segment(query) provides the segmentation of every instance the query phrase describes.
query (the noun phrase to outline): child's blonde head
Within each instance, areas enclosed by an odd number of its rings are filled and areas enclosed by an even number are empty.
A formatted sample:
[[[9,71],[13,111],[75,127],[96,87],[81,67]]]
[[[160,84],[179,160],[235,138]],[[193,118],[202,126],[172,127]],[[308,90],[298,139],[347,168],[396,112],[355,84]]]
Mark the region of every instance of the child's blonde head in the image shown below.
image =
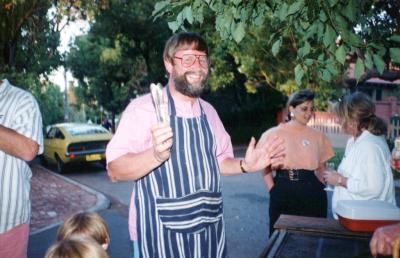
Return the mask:
[[[70,238],[74,236],[85,237],[90,237],[105,248],[104,245],[108,245],[110,241],[109,231],[107,224],[102,217],[96,213],[92,212],[81,212],[72,216],[65,221],[60,227],[57,234],[57,241],[61,241]]]
[[[109,258],[109,257],[105,250],[96,242],[92,238],[76,237],[77,236],[67,239],[63,240],[56,243],[49,248],[46,253],[45,258]]]

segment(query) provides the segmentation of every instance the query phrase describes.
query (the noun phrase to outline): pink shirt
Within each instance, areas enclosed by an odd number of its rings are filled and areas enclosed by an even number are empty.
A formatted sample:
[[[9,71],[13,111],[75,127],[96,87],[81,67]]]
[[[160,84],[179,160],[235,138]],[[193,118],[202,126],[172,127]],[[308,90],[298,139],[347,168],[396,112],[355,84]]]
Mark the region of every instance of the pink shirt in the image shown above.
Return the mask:
[[[131,101],[123,113],[122,117],[115,135],[109,143],[106,151],[107,163],[111,162],[128,153],[139,153],[152,147],[151,131],[150,130],[151,126],[157,122],[154,107],[149,93]],[[218,163],[225,159],[234,157],[232,145],[230,137],[226,131],[215,109],[207,102],[201,99],[193,105],[189,102],[179,100],[174,97],[174,102],[177,116],[187,118],[196,117],[201,114],[200,103],[207,117],[208,122],[214,134],[217,146],[216,155]],[[134,197],[132,193],[129,217],[129,229],[132,241],[137,239],[136,230],[136,212],[134,204]],[[164,86],[164,98],[168,100]]]
[[[259,144],[264,144],[266,139],[274,136],[278,136],[285,140],[285,144],[286,156],[285,156],[283,168],[292,169],[299,169],[316,170],[320,164],[325,162],[329,159],[334,156],[334,151],[328,138],[322,133],[308,126],[304,126],[292,123],[284,123],[270,129],[263,134]]]

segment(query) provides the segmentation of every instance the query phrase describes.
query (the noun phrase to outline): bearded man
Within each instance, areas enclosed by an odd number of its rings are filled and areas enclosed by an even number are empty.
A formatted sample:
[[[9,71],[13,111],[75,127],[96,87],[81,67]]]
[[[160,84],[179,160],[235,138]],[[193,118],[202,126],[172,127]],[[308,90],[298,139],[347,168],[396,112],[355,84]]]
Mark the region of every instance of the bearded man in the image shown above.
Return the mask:
[[[224,220],[220,175],[231,175],[257,171],[272,164],[281,162],[284,152],[282,140],[276,138],[271,140],[267,148],[255,148],[255,138],[251,139],[244,159],[234,159],[231,140],[214,108],[200,97],[209,73],[209,56],[208,47],[204,39],[195,32],[182,32],[172,36],[166,43],[163,58],[168,77],[168,85],[163,88],[164,97],[168,102],[169,122],[157,122],[155,109],[149,93],[132,101],[124,112],[118,128],[107,148],[108,173],[113,181],[124,180],[135,180],[136,184],[133,192],[129,218],[131,238],[137,248],[134,256],[147,257],[226,257]]]

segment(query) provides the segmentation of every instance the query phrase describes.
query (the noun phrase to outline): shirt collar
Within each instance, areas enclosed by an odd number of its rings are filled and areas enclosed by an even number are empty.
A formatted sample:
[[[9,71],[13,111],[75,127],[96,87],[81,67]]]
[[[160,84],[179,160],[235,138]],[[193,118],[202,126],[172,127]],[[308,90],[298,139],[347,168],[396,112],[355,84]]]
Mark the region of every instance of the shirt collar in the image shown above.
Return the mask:
[[[355,144],[361,141],[363,141],[364,138],[368,138],[371,134],[368,130],[363,130],[361,134],[355,139],[354,136],[350,139],[352,139],[352,143]]]

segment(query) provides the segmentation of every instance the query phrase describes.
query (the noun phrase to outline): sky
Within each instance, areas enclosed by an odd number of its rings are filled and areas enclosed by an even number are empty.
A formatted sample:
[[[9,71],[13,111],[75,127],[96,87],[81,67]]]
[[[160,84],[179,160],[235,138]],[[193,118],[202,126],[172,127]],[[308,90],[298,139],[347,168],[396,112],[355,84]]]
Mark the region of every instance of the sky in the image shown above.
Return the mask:
[[[79,36],[86,33],[89,29],[89,24],[85,21],[79,20],[75,22],[70,22],[70,24],[65,27],[61,34],[61,45],[57,49],[62,53],[69,52],[69,44],[73,42],[76,36]],[[60,87],[63,92],[65,87],[64,74],[63,76],[64,71],[64,67],[60,67],[60,68],[53,72],[49,77],[50,81],[51,81]],[[67,81],[71,81],[74,80],[72,74],[67,71]]]

